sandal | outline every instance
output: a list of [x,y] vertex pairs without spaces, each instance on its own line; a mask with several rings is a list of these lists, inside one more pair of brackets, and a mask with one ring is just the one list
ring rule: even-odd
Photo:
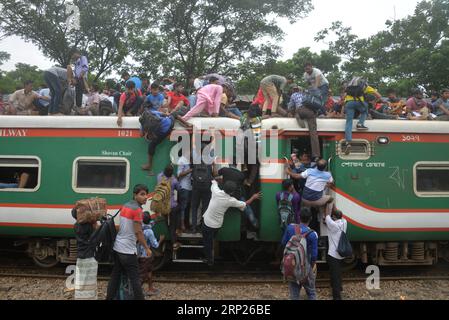
[[173,245],[173,250],[176,251],[180,249],[181,247],[181,243],[178,242]]

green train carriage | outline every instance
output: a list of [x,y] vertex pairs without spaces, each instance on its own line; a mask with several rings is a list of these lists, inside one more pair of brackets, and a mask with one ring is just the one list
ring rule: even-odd
[[[336,188],[331,192],[350,223],[349,236],[355,247],[356,254],[353,260],[371,261],[380,265],[404,265],[435,264],[439,257],[448,259],[449,221],[449,124],[441,122],[377,121],[369,122],[371,131],[354,134],[354,149],[349,157],[342,154],[341,145],[344,139],[344,120],[318,120],[323,156],[330,161],[330,169],[336,181]],[[103,117],[0,117],[0,182],[15,172],[25,170],[33,174],[32,185],[24,189],[0,189],[0,234],[4,237],[20,240],[29,245],[29,253],[41,266],[50,266],[57,262],[72,263],[76,257],[76,244],[73,239],[73,220],[69,212],[76,200],[99,195],[107,199],[112,214],[132,197],[132,186],[138,183],[147,183],[151,189],[156,185],[155,177],[149,177],[139,168],[146,159],[146,142],[140,138],[138,119],[125,118],[123,128],[117,128],[115,118]],[[308,130],[300,129],[294,119],[270,119],[263,122],[264,129],[278,128],[267,139],[267,145],[276,146],[267,148],[266,153],[269,163],[262,163],[260,171],[261,190],[264,194],[257,213],[262,223],[256,239],[247,250],[275,248],[281,237],[274,193],[280,191],[280,183],[285,178],[283,157],[291,155],[292,149],[309,149]],[[218,237],[220,247],[241,247],[241,214],[233,211],[226,215],[225,224]],[[228,119],[192,119],[196,124],[206,128],[214,127],[226,133],[222,149],[225,158],[239,125],[239,121]],[[167,140],[157,148],[154,172],[161,172],[170,161],[170,152],[177,141]],[[325,263],[325,228],[321,227],[321,260]],[[158,231],[166,233],[162,225]]]

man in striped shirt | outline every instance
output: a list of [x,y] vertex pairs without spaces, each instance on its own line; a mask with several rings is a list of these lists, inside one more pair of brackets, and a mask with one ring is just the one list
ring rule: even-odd
[[138,241],[140,245],[144,248],[147,257],[151,258],[152,252],[148,245],[143,233],[142,227],[143,215],[142,205],[147,202],[148,188],[144,185],[137,185],[134,189],[133,193],[134,197],[133,200],[124,205],[121,210],[120,219],[120,227],[113,247],[114,253],[114,265],[110,281],[109,281],[106,300],[112,300],[116,299],[120,284],[120,280],[123,275],[126,275],[130,281],[135,300],[144,300],[144,297],[141,285],[137,253],[138,253],[136,242]]

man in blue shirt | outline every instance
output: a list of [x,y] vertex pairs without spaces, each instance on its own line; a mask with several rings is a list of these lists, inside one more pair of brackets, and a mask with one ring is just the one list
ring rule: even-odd
[[[299,284],[295,282],[290,282],[289,284],[290,300],[300,300],[300,293],[302,286],[304,286],[309,300],[317,300],[315,283],[317,269],[316,264],[318,256],[318,236],[316,232],[309,228],[309,225],[312,219],[312,214],[309,208],[302,208],[300,216],[301,225],[299,225],[301,234],[302,235],[309,233],[306,238],[307,242],[307,258],[309,259],[310,267],[310,272],[307,283],[303,284]],[[285,247],[292,237],[296,235],[295,227],[298,225],[291,224],[286,230],[282,240],[282,245]]]
[[141,126],[141,136],[145,138],[149,142],[148,149],[148,163],[142,166],[143,171],[149,171],[149,176],[154,176],[154,173],[152,172],[153,158],[156,151],[157,146],[167,138],[170,134],[175,124],[175,118],[172,116],[168,116],[160,112],[152,110],[149,110],[149,112],[159,119],[159,127],[155,130],[151,130],[147,132],[144,132]]
[[[148,292],[145,294],[148,296],[154,296],[159,294],[161,292],[159,290],[153,287],[153,280],[152,276],[153,270],[153,264],[154,258],[147,256],[145,248],[140,244],[138,248],[139,260],[139,272],[142,285],[147,282],[148,286]],[[151,220],[151,216],[148,212],[144,212],[143,217],[143,225],[142,227],[144,236],[147,243],[147,246],[153,249],[159,249],[162,243],[165,239],[164,235],[160,235],[160,240],[158,241],[153,230],[152,229],[155,224],[155,222]]]
[[125,72],[122,73],[122,78],[125,82],[125,86],[127,82],[134,82],[136,90],[139,90],[142,94],[142,83],[141,79],[136,76],[132,77],[131,78],[129,73],[125,71]]
[[159,110],[162,106],[164,103],[164,95],[160,92],[158,83],[153,83],[151,86],[151,91],[150,95],[147,96],[145,105],[150,109],[155,111],[159,111]]

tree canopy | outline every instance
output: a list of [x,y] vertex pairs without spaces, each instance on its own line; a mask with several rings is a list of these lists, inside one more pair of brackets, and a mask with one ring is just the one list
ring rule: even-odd
[[[71,13],[65,10],[68,0],[3,0],[0,12],[0,33],[2,37],[16,35],[37,45],[44,54],[62,67],[69,63],[71,49],[76,47],[87,53],[95,82],[105,78],[113,72],[119,72],[125,69],[140,75],[156,79],[162,76],[175,76],[185,80],[201,75],[214,72],[226,74],[237,81],[239,91],[243,93],[253,93],[257,90],[259,81],[268,74],[293,75],[301,85],[304,63],[309,60],[326,74],[337,94],[342,81],[357,75],[365,76],[375,86],[383,91],[390,87],[396,88],[401,95],[407,96],[412,88],[421,85],[429,89],[438,90],[449,85],[449,0],[425,0],[420,2],[412,15],[399,20],[387,21],[384,30],[368,38],[360,38],[338,20],[317,34],[315,41],[328,43],[328,48],[318,53],[311,48],[300,48],[292,58],[284,61],[279,59],[283,51],[278,44],[285,34],[279,26],[279,19],[286,19],[293,23],[308,14],[313,9],[311,0],[157,0],[149,2],[144,0],[73,0],[80,13],[80,30],[70,30],[65,22]],[[0,52],[0,64],[9,58],[8,54]]]

